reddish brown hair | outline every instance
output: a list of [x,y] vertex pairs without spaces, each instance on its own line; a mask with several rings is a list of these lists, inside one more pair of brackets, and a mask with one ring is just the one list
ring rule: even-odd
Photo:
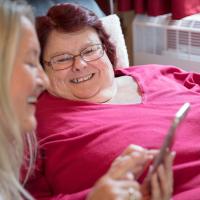
[[42,62],[44,48],[46,44],[49,34],[54,30],[67,33],[68,32],[74,32],[79,30],[87,26],[94,28],[97,32],[101,41],[105,45],[107,54],[110,60],[114,67],[116,66],[116,51],[115,46],[111,43],[109,39],[109,35],[106,32],[101,22],[96,15],[96,14],[89,10],[88,9],[76,4],[69,3],[65,3],[63,4],[58,4],[50,8],[46,16],[42,16],[37,18],[36,21],[36,27],[41,47],[41,60]]

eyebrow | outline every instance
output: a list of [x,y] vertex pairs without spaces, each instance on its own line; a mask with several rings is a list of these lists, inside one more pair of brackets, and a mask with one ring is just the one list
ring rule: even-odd
[[[73,53],[66,51],[62,50],[64,51],[61,51],[55,52],[49,56],[49,59],[54,58],[52,57],[58,56],[64,54],[74,55],[73,54]],[[79,52],[80,52],[89,47],[90,46],[97,44],[101,44],[103,42],[99,41],[95,41],[97,42],[89,42],[83,45],[84,46],[80,48]]]
[[31,54],[35,56],[36,57],[40,56],[40,51],[38,51],[38,50],[34,48],[34,49],[29,50],[27,53],[27,54],[31,55]]

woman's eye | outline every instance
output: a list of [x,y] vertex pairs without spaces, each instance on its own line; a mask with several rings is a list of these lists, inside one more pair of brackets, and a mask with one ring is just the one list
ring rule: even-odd
[[57,59],[56,63],[57,62],[65,62],[70,61],[74,58],[72,57],[65,57]]
[[36,68],[37,66],[37,65],[32,63],[28,63],[28,65],[32,68]]
[[89,54],[95,52],[93,51],[97,51],[94,49],[89,49],[85,51],[84,54]]
[[57,62],[61,63],[64,62],[71,60],[67,58],[64,58],[62,59],[57,60]]

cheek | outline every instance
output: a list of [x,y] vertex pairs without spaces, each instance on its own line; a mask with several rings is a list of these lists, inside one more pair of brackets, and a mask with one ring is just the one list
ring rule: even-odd
[[28,118],[28,113],[30,113],[28,109],[27,108],[27,103],[25,98],[24,98],[25,96],[21,93],[22,94],[14,97],[13,97],[12,101],[13,105],[13,109],[18,120],[20,125],[20,127],[23,133],[26,128],[25,129],[25,125],[28,123],[26,122],[25,124],[25,122]]
[[64,80],[66,79],[66,70],[58,71],[47,70],[46,73],[51,83],[55,82],[57,80],[61,80],[59,81]]
[[24,108],[25,100],[26,99],[28,95],[28,91],[31,89],[29,87],[27,88],[26,82],[24,82],[20,81],[22,82],[17,82],[17,84],[13,84],[11,88],[11,95],[12,99],[11,99],[14,109],[15,111],[16,109],[16,114],[18,114],[22,108],[23,106]]
[[[35,79],[33,75],[34,74],[25,74],[27,75],[22,77],[25,77],[20,79],[14,87],[13,85],[12,94],[12,101],[14,108],[15,111],[19,119],[21,119],[26,118],[26,116],[30,114],[31,115],[33,114],[29,109],[28,99],[31,94],[32,96],[35,91],[36,87]],[[32,109],[31,110],[32,112]]]
[[99,60],[88,63],[88,67],[87,70],[92,72],[99,73],[105,73],[106,70],[107,72],[108,66],[105,60],[101,59],[99,59]]
[[27,98],[34,90],[36,86],[36,74],[37,76],[36,70],[31,69],[25,66],[21,69],[20,73],[14,74],[13,76],[11,88],[11,92],[14,98],[15,97],[21,96],[21,98]]
[[17,116],[20,122],[20,126],[22,131],[25,132],[29,132],[34,130],[36,126],[35,112],[36,106],[28,103],[28,99],[29,93],[28,95],[26,91],[26,93],[17,99],[17,105],[16,110]]
[[66,71],[60,71],[58,72],[53,73],[55,74],[51,73],[47,73],[48,77],[50,81],[50,83],[48,87],[48,89],[50,92],[57,93],[59,91],[63,91],[63,87],[66,91],[66,88],[68,88],[69,78],[68,72],[67,74]]
[[23,112],[21,111],[25,110],[28,102],[28,98],[30,94],[33,90],[33,84],[27,83],[29,82],[24,82],[24,84],[20,83],[21,87],[15,90],[15,92],[13,94],[13,103],[16,110],[18,111],[17,114]]
[[98,60],[100,65],[98,66],[101,68],[106,69],[104,70],[113,69],[113,67],[107,55],[108,54],[104,54],[104,56],[100,59]]
[[104,78],[111,77],[115,76],[114,75],[114,72],[113,67],[108,57],[107,56],[106,54],[105,57],[103,57],[100,61],[99,59],[99,63],[96,65],[99,71],[100,71],[104,74]]

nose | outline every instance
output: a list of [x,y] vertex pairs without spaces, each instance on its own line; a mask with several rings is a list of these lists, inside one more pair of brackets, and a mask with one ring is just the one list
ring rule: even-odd
[[44,71],[41,66],[38,68],[38,74],[36,78],[38,89],[39,87],[40,92],[44,91],[49,85],[49,79],[45,72]]
[[73,71],[80,71],[86,67],[87,66],[87,62],[82,59],[80,55],[74,57],[74,62],[72,68]]

